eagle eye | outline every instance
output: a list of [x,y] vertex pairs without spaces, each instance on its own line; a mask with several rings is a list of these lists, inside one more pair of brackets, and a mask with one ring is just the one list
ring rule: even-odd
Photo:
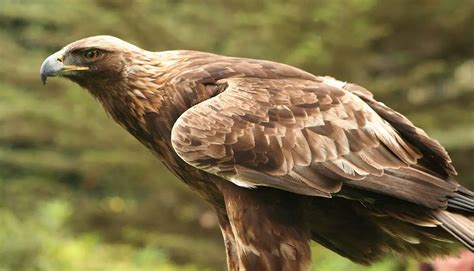
[[91,49],[84,52],[84,58],[88,61],[94,61],[100,58],[101,54],[102,54],[99,50],[95,49]]

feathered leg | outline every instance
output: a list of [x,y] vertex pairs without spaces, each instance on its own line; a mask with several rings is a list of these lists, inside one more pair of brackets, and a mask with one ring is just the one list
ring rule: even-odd
[[226,255],[227,265],[229,271],[239,271],[239,261],[236,244],[235,238],[229,221],[226,214],[218,211],[217,214],[220,227],[222,233],[226,251]]
[[[231,183],[223,182],[218,185],[225,199],[228,222],[230,223],[231,235],[225,221],[221,218],[221,223],[227,248],[228,260],[230,270],[267,271],[297,271],[310,270],[311,256],[309,244],[310,232],[305,222],[303,213],[304,203],[301,198],[291,193],[269,188],[248,189],[239,187]],[[234,264],[234,251],[233,244],[237,253],[238,265]]]

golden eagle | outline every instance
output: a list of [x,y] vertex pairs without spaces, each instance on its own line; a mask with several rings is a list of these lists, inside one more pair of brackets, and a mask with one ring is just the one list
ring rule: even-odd
[[72,43],[45,59],[40,72],[43,83],[50,76],[66,77],[89,91],[115,120],[155,154],[170,170],[215,207],[225,244],[229,270],[308,270],[311,261],[309,241],[313,240],[355,262],[368,264],[391,252],[420,256],[430,256],[447,253],[453,239],[473,251],[474,245],[474,193],[460,185],[454,178],[456,172],[445,149],[436,141],[398,112],[375,100],[370,92],[361,86],[311,74],[288,65],[268,61],[224,56],[202,52],[185,50],[149,52],[112,36],[93,36]]

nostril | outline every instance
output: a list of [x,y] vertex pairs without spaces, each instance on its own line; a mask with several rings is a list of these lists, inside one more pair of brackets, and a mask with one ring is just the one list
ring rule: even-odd
[[58,57],[56,59],[57,62],[62,63],[63,63],[64,57],[63,55],[58,55]]

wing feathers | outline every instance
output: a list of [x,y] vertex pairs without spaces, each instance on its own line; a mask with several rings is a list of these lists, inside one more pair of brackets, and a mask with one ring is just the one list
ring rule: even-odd
[[[343,184],[399,198],[433,208],[446,208],[448,199],[457,189],[457,183],[433,173],[431,168],[416,164],[426,158],[425,154],[440,154],[447,161],[446,156],[438,146],[434,152],[427,152],[416,139],[421,139],[430,146],[435,143],[405,119],[373,101],[369,92],[358,86],[339,82],[329,85],[322,82],[293,79],[231,78],[220,81],[226,84],[227,88],[216,96],[192,107],[177,120],[173,129],[172,142],[175,149],[182,159],[195,166],[232,181],[273,187],[297,193],[325,196],[338,192]],[[460,208],[468,208],[470,202],[459,196],[450,199],[451,205]],[[419,136],[406,138],[407,132],[418,132]],[[402,127],[401,132],[392,126]]]
[[427,136],[427,134],[421,129],[415,126],[404,116],[381,103],[376,101],[371,97],[361,94],[360,97],[378,114],[394,127],[395,127],[407,142],[418,148],[423,155],[423,159],[419,162],[429,166],[431,170],[443,176],[455,175],[457,174],[452,164],[449,156],[445,149],[435,140]]

